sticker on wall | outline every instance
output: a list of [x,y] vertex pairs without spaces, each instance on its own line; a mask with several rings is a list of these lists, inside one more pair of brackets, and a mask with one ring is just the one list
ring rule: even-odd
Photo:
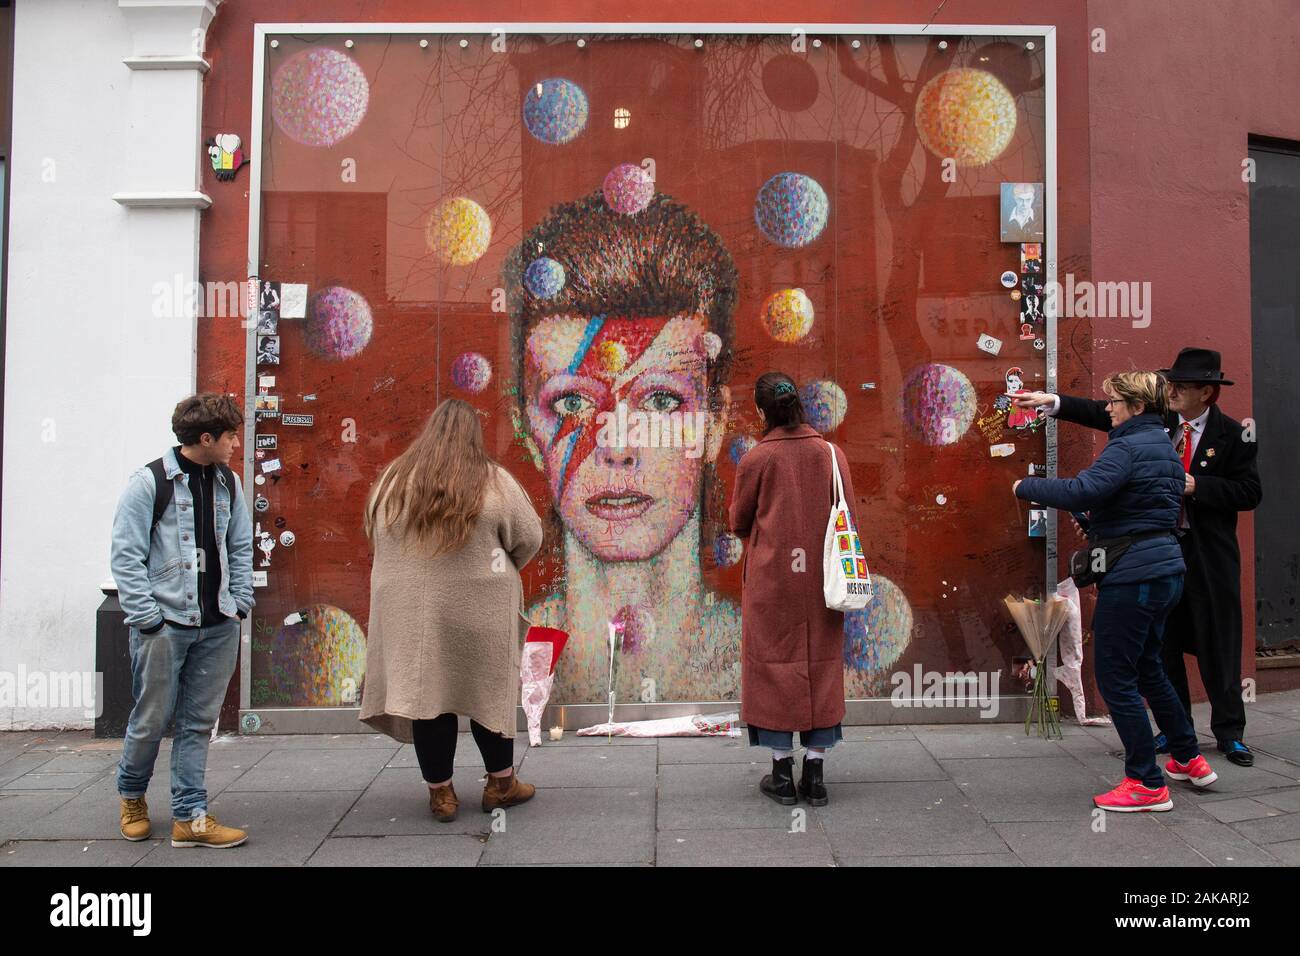
[[1019,281],[1019,277],[1016,272],[1008,270],[1001,273],[1000,281],[1003,287],[1010,289],[1015,287]]
[[1047,527],[1047,513],[1045,510],[1031,509],[1029,514],[1028,537],[1046,537]]
[[1020,327],[1019,339],[1022,341],[1033,341],[1037,335],[1034,325],[1029,323],[1023,323]]
[[309,394],[303,395],[302,400],[305,401],[316,401],[317,397],[315,393],[311,393]]
[[266,571],[252,570],[252,583],[254,587],[266,587],[268,583],[268,574]]
[[256,511],[260,513],[265,512],[269,509],[269,500],[263,496],[259,495],[255,496],[254,506]]
[[1031,477],[1041,477],[1045,478],[1048,476],[1047,472],[1047,468],[1045,464],[1033,463],[1028,463],[1027,474]]
[[1014,443],[1001,443],[990,446],[990,453],[991,457],[1009,457],[1015,453],[1015,447]]
[[265,335],[257,337],[256,365],[280,365],[280,337],[276,335]]
[[1022,291],[1019,289],[1014,289],[1009,293],[1011,300],[1018,302],[1022,297]]
[[279,311],[281,318],[290,319],[301,319],[306,317],[308,285],[304,283],[282,283],[280,289],[281,302]]
[[278,448],[278,436],[275,434],[260,434],[255,436],[255,447],[260,450],[273,450]]
[[1020,317],[1022,322],[1036,323],[1045,321],[1042,298],[1039,294],[1026,292],[1020,303]]
[[273,335],[278,333],[279,312],[265,309],[259,310],[257,324],[257,335]]
[[[249,712],[241,716],[240,721],[241,730],[245,733],[250,734],[256,733],[260,730],[262,722],[258,714]],[[262,587],[265,585],[265,578],[263,577]],[[259,586],[255,580],[255,586]]]
[[275,375],[259,375],[258,382],[259,389],[267,389],[275,387],[276,379]]
[[[1013,429],[1035,428],[1039,422],[1039,416],[1035,410],[1012,405],[1008,410],[1007,427]],[[1017,393],[1024,390],[1024,371],[1019,367],[1011,367],[1003,374],[1007,393]]]
[[1045,349],[1045,340],[1041,337],[1034,340],[1033,344],[1033,348],[1037,350],[1041,351]]
[[982,333],[977,340],[977,347],[988,354],[995,355],[999,354],[1003,344],[1000,340],[986,333]]
[[273,522],[274,526],[278,529],[283,529],[287,524],[286,518],[282,516],[277,516]]
[[280,470],[281,466],[281,460],[278,458],[263,461],[261,468],[262,474],[268,474],[272,472]]
[[268,311],[278,313],[281,305],[281,298],[280,283],[272,280],[262,280],[259,287],[259,312]]
[[1042,183],[1017,183],[1003,182],[1000,189],[1001,207],[1001,241],[1019,243],[1042,241],[1044,237],[1044,191]]
[[295,534],[292,531],[286,530],[281,533],[279,538],[280,544],[285,547],[292,547],[295,542],[296,538]]
[[1021,265],[1020,270],[1022,274],[1038,276],[1042,273],[1042,243],[1034,243],[1022,243],[1020,248],[1021,252]]
[[257,418],[273,418],[278,416],[280,412],[280,397],[276,395],[262,394],[255,395],[255,413]]
[[229,181],[234,179],[238,170],[248,162],[242,150],[242,142],[238,135],[231,133],[223,133],[207,139],[205,144],[215,176],[220,181]]
[[1025,295],[1036,295],[1041,297],[1043,294],[1043,281],[1040,276],[1031,274],[1022,276],[1021,287]]
[[300,426],[307,426],[309,427],[314,425],[314,415],[306,414],[287,414],[281,415],[281,422],[283,425]]
[[259,474],[254,476],[254,483],[257,485],[261,485],[265,484],[266,480],[265,475]]
[[274,537],[267,532],[262,532],[257,543],[258,550],[262,551],[263,557],[260,567],[269,567],[271,563],[271,554],[276,545]]

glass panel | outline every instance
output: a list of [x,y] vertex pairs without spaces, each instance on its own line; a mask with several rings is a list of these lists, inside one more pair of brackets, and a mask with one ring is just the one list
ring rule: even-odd
[[[1007,384],[1043,387],[1042,321],[1023,322],[1021,236],[1042,232],[1046,146],[1042,55],[1018,39],[879,37],[809,37],[802,47],[786,36],[616,36],[531,36],[450,38],[360,35],[348,49],[340,36],[284,37],[265,56],[260,275],[309,287],[307,318],[279,318],[279,363],[258,365],[281,412],[258,421],[255,472],[278,460],[255,490],[267,507],[255,515],[270,553],[254,618],[253,707],[356,704],[369,614],[369,551],[360,520],[368,486],[445,397],[463,398],[480,411],[491,453],[524,483],[548,526],[544,548],[523,575],[532,619],[570,631],[552,702],[605,701],[610,621],[623,624],[617,696],[622,702],[737,699],[743,547],[725,528],[736,462],[761,435],[752,384],[764,370],[781,369],[798,381],[817,426],[848,453],[877,600],[846,620],[847,696],[888,696],[893,673],[922,669],[999,672],[1005,693],[1021,643],[1000,604],[1003,594],[1043,591],[1044,539],[1030,537],[1030,510],[1011,496],[1010,483],[1046,459],[1042,428],[996,407]],[[669,427],[612,447],[598,441],[595,414],[621,407]],[[1001,341],[996,356],[980,349],[981,335]]]

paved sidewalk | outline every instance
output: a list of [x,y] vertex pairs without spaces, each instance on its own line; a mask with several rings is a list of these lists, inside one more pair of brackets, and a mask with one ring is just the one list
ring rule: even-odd
[[[784,809],[756,793],[757,781],[769,768],[767,753],[736,738],[639,740],[567,737],[530,750],[523,736],[515,741],[522,777],[540,788],[533,802],[507,811],[501,833],[479,809],[481,765],[469,734],[459,740],[455,785],[462,801],[459,819],[448,825],[432,820],[413,750],[379,735],[224,737],[212,746],[208,775],[213,811],[223,822],[249,829],[250,842],[233,850],[172,849],[167,838],[169,742],[165,741],[148,796],[157,837],[138,844],[119,838],[113,773],[121,741],[93,739],[89,733],[0,733],[0,865],[146,866],[623,864],[628,865],[1146,865],[1179,866],[1300,864],[1300,690],[1262,696],[1248,711],[1256,764],[1248,770],[1231,765],[1207,742],[1206,752],[1221,780],[1206,792],[1174,784],[1175,809],[1167,814],[1105,815],[1105,832],[1094,832],[1090,798],[1123,776],[1114,730],[1067,725],[1061,743],[1026,736],[1017,724],[852,727],[827,760],[828,807]],[[1195,714],[1199,726],[1209,725],[1203,705]]]

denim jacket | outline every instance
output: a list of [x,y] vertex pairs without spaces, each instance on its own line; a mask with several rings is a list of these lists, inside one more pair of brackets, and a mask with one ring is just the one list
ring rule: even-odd
[[[195,532],[193,496],[188,486],[188,475],[180,468],[173,448],[163,454],[164,471],[174,486],[173,498],[151,533],[154,497],[154,477],[148,466],[138,469],[131,477],[119,501],[115,515],[112,536],[111,568],[127,624],[147,629],[167,619],[179,624],[199,626],[201,617],[198,577],[202,551]],[[241,611],[247,614],[254,604],[252,581],[252,525],[238,476],[233,491],[227,487],[222,469],[216,469],[214,480],[215,531],[221,563],[220,610],[232,619]]]

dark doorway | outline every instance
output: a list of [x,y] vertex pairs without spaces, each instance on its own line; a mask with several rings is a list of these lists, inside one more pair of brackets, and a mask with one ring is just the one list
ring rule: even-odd
[[1300,143],[1252,137],[1248,149],[1257,174],[1250,188],[1251,272],[1253,352],[1253,409],[1260,441],[1258,463],[1264,496],[1255,521],[1256,643],[1261,648],[1278,647],[1300,638],[1300,513],[1292,487],[1300,460],[1297,430],[1300,425]]

